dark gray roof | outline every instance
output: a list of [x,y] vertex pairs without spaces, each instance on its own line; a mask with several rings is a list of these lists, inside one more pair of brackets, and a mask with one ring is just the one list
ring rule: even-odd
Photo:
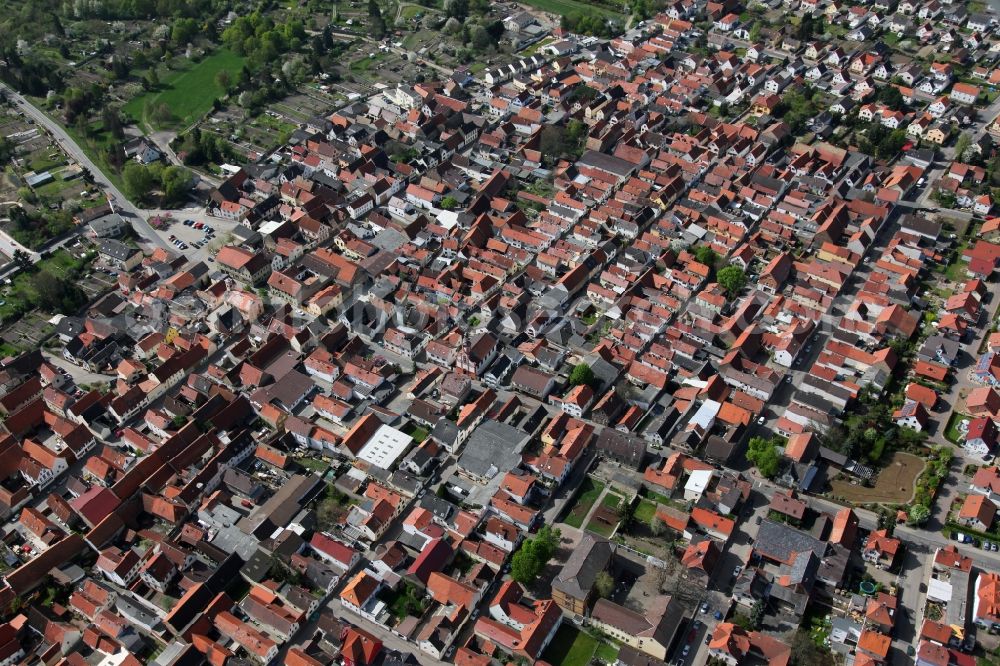
[[552,583],[552,587],[571,597],[579,599],[586,598],[592,588],[597,575],[608,568],[614,552],[614,545],[608,540],[585,531],[581,540],[561,570]]
[[452,503],[431,493],[427,493],[421,498],[419,503],[422,509],[429,511],[441,520],[447,520],[457,511],[457,507]]
[[766,520],[761,525],[753,549],[769,559],[781,562],[790,563],[794,554],[812,551],[821,559],[826,553],[827,543],[815,538],[804,532],[784,524]]
[[99,244],[99,249],[100,253],[111,257],[120,261],[125,261],[140,251],[119,241],[112,239],[102,239]]
[[646,452],[646,445],[644,440],[639,437],[618,431],[606,426],[599,435],[596,445],[598,450],[619,460],[627,463],[637,468],[642,462]]
[[635,170],[636,165],[616,157],[590,150],[584,153],[578,161],[579,164],[592,167],[599,170],[607,172],[620,177],[626,177]]
[[258,548],[257,550],[247,563],[242,567],[241,572],[244,578],[251,582],[259,582],[265,579],[270,569],[271,563],[271,556],[264,551]]
[[514,468],[521,461],[521,451],[527,435],[519,429],[503,423],[488,419],[475,429],[465,445],[465,449],[458,462],[460,468],[477,477],[490,477]]
[[458,434],[458,429],[455,423],[445,418],[441,418],[435,425],[430,434],[433,439],[448,447],[452,447],[457,442]]

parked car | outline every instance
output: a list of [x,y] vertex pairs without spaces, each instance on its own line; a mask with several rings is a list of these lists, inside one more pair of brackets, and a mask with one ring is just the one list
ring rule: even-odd
[[709,609],[709,604],[705,601],[701,606],[699,611],[703,614],[707,613]]

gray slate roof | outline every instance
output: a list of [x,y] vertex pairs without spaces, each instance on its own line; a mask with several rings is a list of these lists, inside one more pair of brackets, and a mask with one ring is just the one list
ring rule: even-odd
[[552,583],[552,587],[571,597],[579,599],[586,598],[592,588],[597,575],[607,568],[614,552],[614,545],[606,539],[587,532]]

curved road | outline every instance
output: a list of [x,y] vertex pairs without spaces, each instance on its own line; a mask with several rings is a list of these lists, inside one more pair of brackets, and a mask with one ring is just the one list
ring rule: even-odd
[[67,154],[91,172],[95,184],[105,190],[112,199],[112,207],[131,223],[136,232],[150,243],[166,249],[172,248],[148,223],[144,211],[134,206],[115,185],[105,178],[103,173],[90,159],[83,150],[68,134],[61,126],[15,91],[4,84],[0,84],[0,90],[20,108],[23,113],[35,120],[37,124],[45,128],[56,140]]

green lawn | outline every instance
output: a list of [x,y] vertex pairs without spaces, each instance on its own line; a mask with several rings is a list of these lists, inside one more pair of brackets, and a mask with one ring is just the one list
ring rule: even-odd
[[61,155],[57,149],[47,149],[37,151],[30,156],[30,170],[38,172],[50,171],[57,167],[65,164],[66,160]]
[[971,417],[957,412],[953,412],[948,421],[944,433],[944,437],[949,441],[956,444],[960,444],[963,438],[962,434],[958,429],[958,425],[962,419],[971,419]]
[[598,647],[598,642],[596,638],[576,628],[571,623],[563,623],[555,636],[543,654],[541,658],[554,666],[586,666],[590,661]]
[[429,430],[415,423],[411,422],[401,431],[410,436],[418,443],[422,443],[429,435]]
[[638,522],[645,524],[649,524],[656,512],[656,503],[646,499],[641,499],[635,510],[634,518]]
[[613,509],[617,509],[623,499],[622,496],[612,492],[608,492],[605,496],[602,501],[602,506],[604,506]]
[[415,18],[418,14],[422,16],[427,14],[427,8],[415,5],[408,5],[402,9],[400,15],[405,20],[409,20]]
[[654,502],[654,503],[665,504],[670,504],[674,502],[667,496],[655,491],[646,488],[641,492],[641,496]]
[[55,275],[65,277],[75,271],[82,271],[96,257],[96,253],[90,252],[86,254],[83,258],[78,259],[64,249],[60,249],[47,258],[37,262],[36,266],[41,270],[46,269]]
[[609,18],[624,20],[626,17],[624,13],[600,6],[575,0],[523,0],[523,4],[548,12],[562,16],[573,13],[585,14],[590,12],[603,15]]
[[329,467],[329,463],[321,459],[309,457],[301,457],[294,460],[305,469],[311,472],[318,472],[321,474],[325,472]]
[[350,64],[350,71],[358,73],[364,73],[371,69],[377,64],[386,61],[390,55],[388,53],[377,51],[374,56],[365,56],[360,59],[355,61]]
[[969,243],[963,240],[955,249],[952,259],[944,269],[944,274],[947,279],[953,282],[963,281],[967,276],[968,263],[962,260],[962,253]]
[[617,661],[619,647],[610,643],[600,643],[597,648],[594,656],[607,664],[615,664]]
[[572,509],[566,516],[563,522],[575,528],[580,528],[588,512],[604,489],[604,484],[587,476],[582,483],[581,491],[574,504]]
[[123,111],[138,122],[143,122],[147,103],[151,105],[165,104],[173,114],[173,121],[168,124],[186,128],[212,109],[213,100],[224,95],[225,91],[216,81],[216,77],[220,71],[228,71],[235,80],[246,59],[226,49],[221,49],[199,62],[165,76],[158,90],[150,91],[131,100],[123,107]]
[[586,530],[605,538],[610,538],[618,524],[612,526],[606,525],[603,523],[592,520],[586,526]]
[[556,41],[556,37],[548,37],[542,39],[523,50],[521,54],[525,56],[529,56],[535,54],[540,49]]

